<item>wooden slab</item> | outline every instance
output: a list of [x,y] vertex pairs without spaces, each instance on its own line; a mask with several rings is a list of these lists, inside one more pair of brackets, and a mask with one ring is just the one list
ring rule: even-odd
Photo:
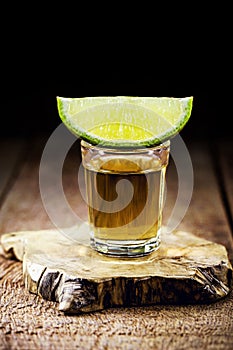
[[232,269],[225,246],[198,237],[190,233],[182,231],[167,233],[164,227],[162,238],[162,243],[159,250],[143,258],[112,258],[95,252],[89,245],[88,227],[85,222],[80,228],[74,227],[63,231],[53,230],[27,231],[8,233],[1,236],[1,242],[7,258],[14,256],[23,263],[23,272],[25,285],[28,290],[48,300],[58,301],[60,310],[69,313],[89,312],[117,306],[135,306],[159,304],[179,304],[213,302],[225,297],[232,288]]

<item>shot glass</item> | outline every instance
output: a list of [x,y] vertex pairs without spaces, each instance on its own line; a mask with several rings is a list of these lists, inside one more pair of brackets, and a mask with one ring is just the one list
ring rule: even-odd
[[86,199],[88,207],[88,218],[90,230],[90,245],[98,252],[112,256],[127,257],[136,257],[146,255],[158,249],[160,245],[161,235],[162,215],[164,203],[165,185],[165,176],[167,167],[169,160],[170,144],[169,140],[155,147],[126,149],[124,148],[109,148],[93,145],[82,140],[81,145],[82,163],[84,168],[86,192]]

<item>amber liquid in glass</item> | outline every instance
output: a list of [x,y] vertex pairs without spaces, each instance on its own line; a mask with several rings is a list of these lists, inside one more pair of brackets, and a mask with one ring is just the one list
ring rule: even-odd
[[[122,245],[127,244],[137,245],[144,241],[158,239],[161,223],[163,204],[165,175],[166,167],[158,162],[157,166],[153,163],[150,167],[151,158],[142,154],[135,161],[134,157],[125,159],[123,157],[111,159],[106,158],[92,164],[92,166],[85,170],[85,176],[88,204],[89,221],[91,229],[91,235],[96,241]],[[119,209],[115,202],[123,203],[126,197],[128,198],[126,205]],[[106,211],[106,204],[108,210]]]

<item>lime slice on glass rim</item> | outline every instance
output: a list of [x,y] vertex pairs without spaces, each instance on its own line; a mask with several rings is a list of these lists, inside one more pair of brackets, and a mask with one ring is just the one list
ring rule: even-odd
[[165,141],[172,138],[181,131],[189,119],[191,114],[193,102],[193,97],[175,98],[177,97],[148,97],[114,96],[71,98],[61,97],[57,96],[57,104],[59,116],[64,124],[72,133],[91,144],[108,147],[148,147],[160,144]]

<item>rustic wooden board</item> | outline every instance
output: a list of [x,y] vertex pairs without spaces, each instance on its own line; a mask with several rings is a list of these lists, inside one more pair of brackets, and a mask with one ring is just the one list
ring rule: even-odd
[[23,261],[23,271],[26,288],[31,292],[40,295],[45,299],[59,301],[59,310],[69,313],[89,312],[117,306],[138,306],[163,303],[177,304],[206,302],[206,303],[218,300],[226,296],[231,289],[232,275],[232,268],[227,256],[227,252],[224,246],[199,238],[187,232],[177,231],[173,233],[167,233],[165,228],[162,237],[162,243],[159,250],[147,256],[138,258],[115,258],[102,255],[96,252],[89,246],[88,225],[84,223],[81,227],[70,228],[76,232],[77,242],[73,241],[57,230],[15,232],[3,235],[1,241],[7,255],[13,253],[19,260]]
[[[33,230],[35,229],[52,228],[54,225],[47,213],[42,202],[39,184],[39,171],[41,158],[47,139],[42,138],[31,142],[29,147],[30,151],[28,155],[20,165],[20,170],[16,177],[12,183],[7,198],[3,203],[0,212],[0,231],[1,233],[23,229]],[[77,145],[74,145],[64,162],[63,173],[63,181],[64,191],[68,204],[74,210],[83,218],[86,213],[86,206],[79,192],[77,184],[77,170],[79,165],[78,161],[79,157]],[[67,219],[67,218],[63,209],[59,207],[59,203],[55,202],[56,207],[60,214],[65,225],[68,226],[74,224]],[[13,153],[14,147],[14,143],[8,147],[11,154]],[[9,165],[14,166],[13,165],[9,157]],[[48,165],[48,172],[52,170]]]
[[[219,185],[219,180],[215,162],[219,162],[219,157],[213,159],[212,148],[206,143],[198,141],[187,145],[190,153],[193,165],[194,181],[194,185],[192,197],[189,207],[185,215],[178,228],[181,230],[191,232],[198,236],[224,245],[228,250],[230,261],[233,262],[233,241],[231,227],[229,223],[227,215]],[[174,201],[174,197],[176,196],[176,185],[174,185],[174,181],[176,181],[175,171],[174,167],[169,169],[167,176],[168,188],[168,200],[165,209],[165,219],[164,224],[166,224],[166,219],[170,211],[170,207]],[[228,193],[232,184],[232,179],[228,177],[228,188],[224,188],[230,197],[232,193]],[[221,183],[224,187],[225,183]]]
[[[37,295],[28,292],[24,285],[21,262],[0,256],[0,327],[1,345],[3,349],[83,349],[87,350],[98,349],[133,349],[137,350],[146,349],[197,349],[232,350],[233,338],[233,292],[215,303],[208,304],[178,305],[156,305],[144,307],[118,308],[111,308],[98,312],[81,314],[77,316],[70,316],[59,310],[56,302],[46,300]],[[233,250],[231,232],[213,169],[212,159],[207,151],[206,145],[199,142],[191,144],[190,150],[193,161],[195,180],[193,198],[187,213],[179,228],[185,231],[190,231],[197,236],[219,243],[224,243],[231,257]],[[43,207],[40,197],[38,182],[38,166],[43,145],[39,146],[39,150],[35,152],[33,144],[29,147],[30,155],[7,195],[4,199],[0,212],[0,233],[27,230],[32,230],[53,227]],[[72,156],[64,170],[64,184],[68,199],[77,210],[83,209],[74,187],[78,181],[72,163],[74,158]],[[175,197],[174,177],[168,173],[169,198],[167,205],[169,210],[171,196]]]
[[217,153],[219,162],[218,166],[218,173],[220,181],[221,190],[222,190],[223,199],[225,202],[225,206],[227,206],[228,213],[229,217],[229,220],[233,228],[233,140],[231,141],[225,141],[221,140],[221,142],[218,142],[218,151]]
[[17,168],[25,153],[25,150],[26,142],[20,139],[8,139],[6,140],[1,140],[0,143],[0,199],[2,198],[1,197],[7,189],[6,190],[7,185],[10,186],[10,183],[12,179],[12,177],[17,175]]

